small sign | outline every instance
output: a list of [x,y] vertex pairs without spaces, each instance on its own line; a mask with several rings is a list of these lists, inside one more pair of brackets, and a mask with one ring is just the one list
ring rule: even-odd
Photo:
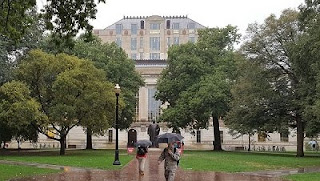
[[130,154],[134,152],[134,147],[128,147],[127,150],[128,154]]

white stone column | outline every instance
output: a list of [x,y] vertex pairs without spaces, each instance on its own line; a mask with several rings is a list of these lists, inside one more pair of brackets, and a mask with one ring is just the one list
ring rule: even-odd
[[141,87],[139,90],[139,120],[142,122],[147,122],[148,120],[148,89],[145,87]]

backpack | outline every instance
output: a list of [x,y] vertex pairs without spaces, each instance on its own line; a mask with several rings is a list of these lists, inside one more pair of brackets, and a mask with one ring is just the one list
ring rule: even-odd
[[142,147],[138,147],[138,149],[137,154],[140,155],[145,155],[146,153],[145,149]]

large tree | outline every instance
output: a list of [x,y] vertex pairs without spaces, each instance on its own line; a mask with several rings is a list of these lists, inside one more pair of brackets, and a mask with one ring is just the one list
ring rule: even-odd
[[[65,140],[67,135],[72,128],[76,126],[89,126],[93,129],[102,134],[112,124],[114,115],[115,96],[113,94],[113,85],[106,80],[104,72],[94,67],[91,61],[79,59],[76,57],[63,54],[53,55],[45,53],[39,50],[35,50],[30,52],[26,58],[22,61],[17,70],[17,78],[27,84],[31,90],[31,96],[39,102],[41,106],[41,111],[46,115],[47,119],[45,122],[38,122],[34,125],[41,133],[45,134],[48,138],[56,140],[60,142],[60,153],[62,156],[65,152]],[[48,129],[54,129],[55,136],[53,137],[48,134]]]
[[14,138],[18,141],[18,146],[20,149],[20,142],[28,140],[35,142],[38,138],[38,133],[36,129],[32,125],[36,120],[40,120],[46,117],[40,112],[40,105],[35,99],[31,98],[29,89],[24,83],[16,81],[12,81],[7,83],[0,87],[0,128],[0,142],[4,142],[9,141]]
[[[135,118],[136,98],[136,94],[138,91],[140,86],[144,85],[143,79],[139,73],[135,71],[134,61],[128,58],[126,53],[119,47],[115,43],[109,44],[107,43],[103,44],[100,38],[95,36],[91,37],[86,34],[82,34],[75,42],[73,49],[65,48],[62,50],[66,53],[74,55],[80,58],[84,58],[92,61],[96,67],[101,69],[105,71],[105,75],[108,81],[112,82],[114,84],[119,84],[121,87],[121,94],[120,94],[124,101],[124,109],[120,112],[119,117],[119,122],[120,129],[125,129],[129,127]],[[87,149],[92,149],[92,135],[97,134],[89,127],[85,130],[87,134]],[[46,51],[56,53],[56,48],[51,44],[47,41],[43,46]]]
[[305,99],[303,103],[305,105],[305,110],[303,111],[303,115],[307,121],[305,127],[306,125],[306,132],[308,136],[317,136],[320,132],[319,120],[320,116],[320,100],[320,96],[319,92],[320,88],[320,70],[320,62],[319,64],[320,54],[319,50],[320,48],[320,8],[319,10],[320,0],[306,0],[304,5],[302,5],[298,8],[300,9],[299,20],[300,29],[303,33],[300,37],[297,43],[292,47],[293,55],[295,61],[294,64],[295,64],[294,68],[298,73],[301,84],[299,91],[304,95]]
[[[269,72],[272,77],[269,82],[278,93],[279,103],[286,103],[279,107],[268,107],[269,111],[274,112],[275,109],[284,110],[279,113],[275,113],[279,118],[279,122],[283,121],[296,128],[297,132],[297,156],[304,156],[303,148],[305,129],[310,119],[304,114],[310,106],[314,103],[316,92],[316,72],[314,68],[318,59],[318,52],[315,47],[317,41],[305,41],[309,38],[316,40],[312,36],[318,37],[319,32],[311,35],[309,31],[315,30],[309,25],[310,21],[298,21],[298,12],[291,10],[284,10],[279,18],[273,15],[267,18],[263,24],[256,24],[250,25],[248,29],[249,37],[242,48],[244,55],[251,61],[258,63],[264,70]],[[305,11],[309,12],[310,8],[306,8]],[[318,17],[311,13],[313,17]],[[305,26],[307,28],[300,28]]]
[[162,119],[169,123],[169,126],[175,129],[188,127],[194,129],[207,128],[210,116],[213,118],[214,133],[214,150],[222,150],[221,145],[219,126],[219,118],[225,115],[228,108],[230,89],[230,84],[233,78],[232,73],[234,69],[234,64],[233,45],[237,40],[239,36],[236,32],[236,27],[228,26],[224,28],[212,28],[199,31],[199,38],[196,44],[191,43],[170,48],[168,54],[168,67],[163,72],[157,86],[158,91],[156,97],[162,101],[170,104],[169,108],[163,111]]
[[287,105],[285,101],[289,99],[289,94],[280,88],[288,82],[283,82],[279,85],[273,84],[273,73],[264,69],[265,67],[249,60],[239,59],[237,63],[237,76],[231,90],[232,96],[232,100],[230,103],[230,108],[225,119],[225,123],[230,130],[230,133],[237,136],[247,134],[249,137],[249,152],[250,150],[250,136],[256,133],[268,133],[276,130],[281,131],[288,130],[288,120],[286,124],[285,121],[289,117],[286,117],[287,113]]

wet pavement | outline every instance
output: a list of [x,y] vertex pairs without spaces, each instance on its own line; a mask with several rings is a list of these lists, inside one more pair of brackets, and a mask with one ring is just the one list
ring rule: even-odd
[[[61,169],[65,171],[63,173],[23,178],[12,180],[19,181],[88,181],[160,181],[165,180],[163,164],[158,165],[157,160],[161,150],[155,149],[150,149],[149,152],[145,167],[145,175],[140,177],[138,170],[138,161],[135,159],[133,160],[121,170],[108,171],[96,169],[88,169],[42,164],[25,163],[10,161],[0,161],[0,163],[24,165],[34,166],[42,168]],[[235,173],[233,174],[229,173],[211,172],[184,170],[178,168],[176,175],[175,181],[248,181],[279,181],[284,180],[278,177],[290,174],[312,172],[320,172],[320,168],[309,168],[285,170],[269,171]]]

